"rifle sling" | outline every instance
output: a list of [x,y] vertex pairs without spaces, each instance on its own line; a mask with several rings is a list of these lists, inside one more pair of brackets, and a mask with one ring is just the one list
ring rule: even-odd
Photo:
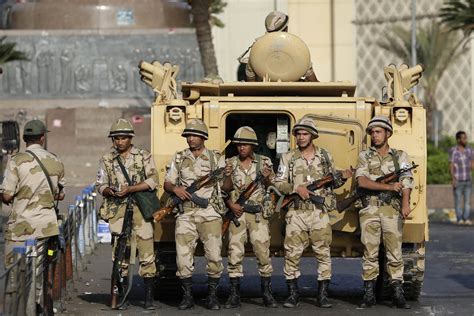
[[54,202],[55,198],[55,190],[54,192],[52,181],[48,171],[47,170],[36,154],[29,150],[26,150],[26,152],[30,154],[36,161],[42,170],[47,180],[53,199],[53,205],[55,209],[57,216],[59,211],[57,206]]

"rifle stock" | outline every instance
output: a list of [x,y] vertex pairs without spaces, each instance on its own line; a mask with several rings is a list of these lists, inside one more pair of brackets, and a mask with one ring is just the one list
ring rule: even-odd
[[155,222],[159,222],[166,216],[172,212],[175,207],[175,206],[173,203],[172,205],[162,208],[161,208],[156,212],[153,214],[153,218]]

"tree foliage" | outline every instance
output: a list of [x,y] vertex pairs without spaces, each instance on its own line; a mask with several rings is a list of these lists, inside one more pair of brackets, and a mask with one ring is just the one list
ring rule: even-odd
[[222,13],[227,3],[223,0],[187,0],[191,7],[191,12],[196,30],[197,39],[200,51],[201,59],[205,74],[205,76],[217,76],[218,74],[217,60],[215,55],[215,51],[212,39],[212,26],[223,27],[224,23],[215,15],[221,13]]
[[440,10],[440,14],[441,22],[447,26],[451,31],[462,31],[466,40],[470,36],[474,29],[474,0],[446,0]]
[[28,59],[25,53],[17,50],[15,49],[16,43],[12,42],[6,42],[6,36],[0,38],[0,64],[4,64],[13,61],[24,60],[28,60]]

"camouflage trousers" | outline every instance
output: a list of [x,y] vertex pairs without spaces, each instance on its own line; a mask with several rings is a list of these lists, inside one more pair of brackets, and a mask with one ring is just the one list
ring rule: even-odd
[[403,281],[402,235],[403,225],[403,220],[400,215],[400,212],[393,208],[392,206],[386,205],[379,207],[370,205],[360,211],[361,241],[364,246],[364,253],[362,263],[363,272],[361,277],[366,281],[376,279],[379,274],[379,260],[378,258],[380,244],[382,240],[386,253],[387,271],[391,280],[398,280]]
[[201,240],[204,247],[205,257],[207,261],[206,271],[209,277],[218,278],[222,275],[223,267],[221,252],[222,248],[222,219],[215,219],[208,221],[203,217],[184,214],[177,217],[176,221],[175,234],[176,249],[177,255],[176,259],[177,265],[177,271],[176,275],[181,279],[191,277],[194,270],[194,255],[198,239]]
[[[132,235],[135,235],[136,248],[138,251],[138,257],[140,266],[139,269],[139,275],[144,278],[152,277],[156,277],[156,270],[154,246],[154,241],[153,236],[154,230],[152,221],[145,221],[140,211],[137,206],[134,206],[133,223],[133,231]],[[110,229],[111,233],[120,233],[122,229],[126,205],[120,207],[117,213],[113,218],[109,219]],[[123,276],[126,276],[128,272],[127,273],[129,258],[124,262],[123,269]],[[112,252],[112,260],[114,259],[115,247],[115,243]]]
[[286,279],[293,279],[298,278],[301,274],[299,266],[301,257],[303,253],[310,242],[318,263],[318,280],[327,280],[331,279],[331,266],[330,245],[332,241],[332,231],[328,214],[323,211],[318,209],[298,210],[290,209],[286,216],[286,230],[284,242],[285,256],[284,273]]
[[245,253],[245,244],[249,237],[250,242],[252,245],[254,253],[257,259],[258,269],[260,276],[265,277],[271,276],[273,269],[271,263],[269,248],[270,244],[270,237],[268,220],[262,218],[261,214],[253,214],[245,213],[238,219],[241,225],[237,228],[232,222],[229,227],[228,265],[228,269],[229,277],[243,277],[243,268],[242,263]]
[[[25,241],[19,241],[5,240],[4,253],[5,255],[4,259],[5,269],[8,269],[15,261],[17,259],[13,251],[15,247],[25,246]],[[36,301],[38,304],[42,304],[43,294],[43,266],[38,266],[36,270]],[[48,238],[43,238],[37,239],[37,250],[38,250],[36,259],[38,263],[42,261],[47,251],[47,246]],[[6,285],[5,294],[7,295],[12,292],[13,288],[18,288],[18,284],[13,284],[11,278]],[[15,273],[14,268],[10,274],[12,277]]]

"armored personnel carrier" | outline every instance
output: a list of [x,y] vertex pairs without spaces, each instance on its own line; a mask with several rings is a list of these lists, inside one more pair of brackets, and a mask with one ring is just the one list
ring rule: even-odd
[[[139,66],[143,81],[154,89],[156,96],[152,109],[152,150],[160,176],[159,196],[163,202],[167,197],[163,189],[163,183],[170,158],[176,151],[187,147],[185,139],[180,136],[187,120],[194,118],[202,119],[209,127],[209,140],[205,143],[208,148],[225,151],[227,157],[237,154],[232,146],[225,148],[237,129],[244,124],[253,127],[257,133],[259,141],[257,152],[271,157],[277,169],[280,155],[297,146],[290,132],[294,123],[304,116],[313,119],[318,127],[320,137],[315,142],[330,151],[338,168],[343,169],[356,166],[359,152],[370,145],[370,139],[364,132],[368,122],[374,115],[387,115],[392,122],[395,131],[389,142],[392,147],[405,150],[419,167],[413,171],[415,187],[411,195],[411,207],[413,211],[405,222],[403,236],[403,255],[405,263],[405,294],[408,299],[418,299],[423,282],[425,257],[425,244],[428,239],[428,221],[426,199],[426,115],[424,107],[410,89],[418,83],[423,70],[421,65],[410,68],[406,65],[384,67],[383,72],[387,81],[385,97],[381,100],[368,96],[355,97],[356,86],[349,81],[333,82],[304,82],[299,80],[311,64],[307,46],[297,37],[289,33],[275,32],[263,36],[252,47],[249,62],[262,82],[223,82],[211,79],[200,82],[182,82],[179,91],[176,79],[178,67],[167,64],[141,62]],[[333,233],[332,256],[352,258],[362,257],[363,251],[360,236],[358,213],[353,207],[340,213],[336,211],[330,212]],[[160,287],[166,287],[175,270],[174,218],[169,216],[155,226],[155,240],[157,245],[161,277]],[[283,256],[284,218],[277,212],[271,220],[271,252],[273,256]],[[379,296],[386,297],[389,293],[385,264],[382,260],[378,287]],[[339,200],[348,197],[354,189],[355,184],[353,179],[335,191]],[[308,248],[304,255],[312,256],[312,251]],[[249,246],[248,255],[253,255]]]

